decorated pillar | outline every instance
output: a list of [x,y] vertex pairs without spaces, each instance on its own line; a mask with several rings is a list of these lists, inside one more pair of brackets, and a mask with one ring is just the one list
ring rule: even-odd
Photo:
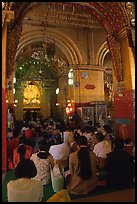
[[[59,79],[59,84],[58,82],[59,86],[59,94],[57,96],[58,107],[56,108],[58,108],[58,112],[61,119],[63,120],[64,118],[65,112],[66,114],[65,110],[67,101],[69,99],[68,96],[69,98],[68,93],[68,79],[67,75],[63,74],[65,75],[62,75]],[[74,95],[70,96],[73,97],[73,96]],[[63,83],[63,87],[62,85]]]
[[16,120],[20,121],[23,120],[23,87],[21,86],[17,88],[16,89],[15,99],[18,100],[18,104],[17,102],[15,109],[17,109],[13,112],[15,112],[15,116]]
[[9,9],[4,3],[3,1],[2,4],[2,23],[2,173],[5,173],[7,169],[7,144],[6,140],[7,130],[7,115],[6,98],[6,65],[7,57],[6,59],[7,53],[7,25],[10,21],[10,20],[14,18],[14,12],[10,10]]
[[50,88],[43,85],[42,88],[43,92],[42,90],[41,98],[40,113],[42,118],[44,119],[50,116]]
[[109,45],[112,56],[113,65],[115,74],[117,79],[115,83],[114,95],[114,114],[115,128],[115,132],[116,136],[120,136],[124,139],[128,137],[129,137],[134,140],[135,138],[135,111],[134,107],[135,99],[135,64],[134,60],[133,43],[131,40],[130,35],[130,30],[126,29],[121,30],[116,37],[112,37],[112,36],[108,38]]

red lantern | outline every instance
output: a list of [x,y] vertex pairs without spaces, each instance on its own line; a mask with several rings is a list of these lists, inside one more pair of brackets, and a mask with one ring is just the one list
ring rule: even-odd
[[68,114],[73,113],[75,109],[74,106],[74,100],[68,100],[66,107],[66,114]]

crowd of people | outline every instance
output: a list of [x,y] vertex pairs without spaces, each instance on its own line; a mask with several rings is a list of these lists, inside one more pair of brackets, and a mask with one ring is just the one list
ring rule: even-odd
[[98,122],[94,127],[91,120],[80,129],[80,126],[74,127],[64,123],[56,122],[50,118],[49,119],[39,124],[35,123],[31,124],[30,123],[24,124],[23,123],[15,124],[15,127],[7,135],[8,170],[13,170],[17,179],[9,182],[7,186],[8,200],[10,202],[28,201],[29,202],[41,202],[43,197],[43,186],[52,183],[51,174],[51,167],[53,170],[56,165],[59,169],[63,168],[67,174],[64,173],[64,188],[68,190],[69,193],[76,194],[86,194],[94,190],[97,186],[101,184],[99,176],[100,172],[105,172],[105,177],[102,179],[105,180],[105,185],[109,185],[117,189],[127,187],[133,183],[134,171],[134,156],[135,148],[133,142],[128,137],[125,141],[118,136],[113,136],[111,127],[108,125],[101,126]]

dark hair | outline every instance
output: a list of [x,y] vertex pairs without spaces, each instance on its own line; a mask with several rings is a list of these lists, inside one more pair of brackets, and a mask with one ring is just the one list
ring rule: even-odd
[[126,138],[124,141],[125,144],[128,144],[133,141],[132,140],[131,138]]
[[80,136],[81,138],[81,135],[80,134],[76,132],[74,135],[74,141],[75,139],[76,143]]
[[85,127],[85,132],[87,133],[91,133],[91,126],[87,125]]
[[42,139],[39,143],[38,141],[38,144],[40,152],[37,153],[37,156],[41,159],[47,159],[47,158],[49,155],[49,147],[50,147],[49,143],[48,143],[43,140]]
[[55,144],[62,144],[63,143],[62,138],[60,133],[56,133],[54,137],[55,139]]
[[48,132],[47,131],[43,131],[45,132],[42,132],[41,136],[45,139],[46,139],[46,140],[50,138],[50,136]]
[[93,127],[92,130],[95,135],[95,132],[98,132],[98,129],[95,127]]
[[106,132],[108,133],[112,133],[112,130],[110,126],[108,125],[104,125],[103,127]]
[[18,147],[18,152],[20,155],[20,161],[24,159],[25,159],[26,149],[25,145],[23,144]]
[[104,135],[103,134],[98,132],[98,133],[95,134],[98,141],[100,142],[104,140]]
[[19,132],[16,128],[16,131],[14,128],[13,133],[13,137],[16,138],[18,137],[19,133]]
[[7,130],[8,132],[12,132],[12,128],[8,128]]
[[124,140],[122,138],[118,137],[116,137],[113,142],[114,146],[115,145],[114,149],[119,149],[119,150],[123,149],[124,145]]
[[77,140],[77,144],[79,145],[80,149],[78,152],[77,157],[78,155],[78,160],[79,170],[78,177],[79,175],[82,179],[86,180],[92,177],[92,171],[90,163],[90,159],[89,150],[87,146],[88,144],[87,138],[84,136],[80,136]]
[[21,161],[17,164],[17,165],[14,170],[14,173],[17,178],[32,178],[36,176],[37,172],[36,166],[35,165],[33,161],[29,159],[25,159]]
[[25,136],[21,136],[19,139],[19,144],[25,144],[26,140],[25,142]]

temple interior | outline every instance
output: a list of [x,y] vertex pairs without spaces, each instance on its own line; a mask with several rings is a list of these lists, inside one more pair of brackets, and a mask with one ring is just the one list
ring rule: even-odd
[[76,111],[85,123],[92,121],[94,126],[97,122],[103,125],[110,125],[113,130],[113,134],[117,135],[124,139],[128,137],[135,141],[135,2],[2,2],[2,172],[7,173],[7,141],[8,111],[13,110],[15,121],[21,121],[25,120],[26,112],[32,113],[37,112],[37,123],[50,117],[57,121],[66,121],[71,118]]

